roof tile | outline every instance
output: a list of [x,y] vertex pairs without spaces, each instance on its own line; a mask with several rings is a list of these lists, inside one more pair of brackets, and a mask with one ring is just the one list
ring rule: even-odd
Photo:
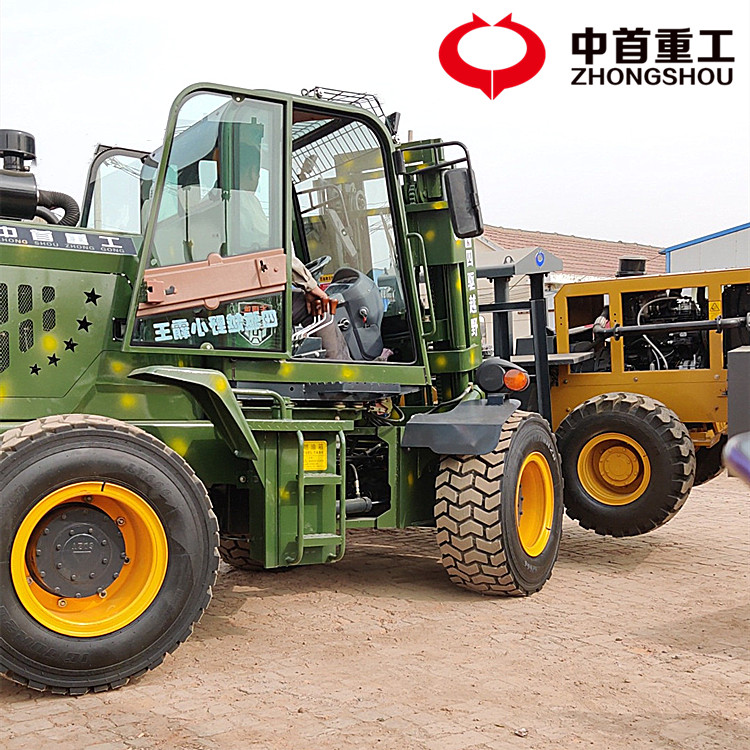
[[513,229],[484,225],[484,237],[504,249],[509,251],[532,246],[538,246],[551,252],[563,260],[563,272],[593,276],[610,277],[615,275],[618,269],[620,258],[624,256],[641,256],[647,259],[646,272],[650,274],[665,272],[665,256],[659,254],[660,248],[640,244],[591,239],[552,233]]

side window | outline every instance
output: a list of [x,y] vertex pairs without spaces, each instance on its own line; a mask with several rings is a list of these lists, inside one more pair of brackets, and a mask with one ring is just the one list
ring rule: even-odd
[[[177,130],[167,157],[166,176],[143,280],[143,288],[132,343],[188,348],[280,351],[284,347],[283,302],[286,279],[286,257],[282,246],[284,157],[283,105],[259,100],[201,93],[187,100],[180,111]],[[159,150],[145,160],[142,183],[143,212],[150,212],[155,199],[153,183],[164,154]]]
[[310,260],[331,255],[332,260],[326,270],[328,276],[341,267],[353,268],[365,274],[378,284],[384,302],[385,314],[394,314],[399,307],[403,312],[403,299],[396,255],[396,245],[387,187],[384,175],[382,150],[373,132],[365,123],[344,118],[326,119],[296,110],[293,155],[293,181],[299,205]]
[[352,359],[408,362],[414,359],[414,347],[409,324],[383,157],[383,147],[369,124],[340,113],[329,113],[298,107],[293,112],[292,141],[292,181],[298,213],[299,255],[315,268],[320,286],[339,303],[336,324],[342,332]]
[[114,153],[102,161],[97,167],[87,191],[87,204],[85,210],[86,219],[83,227],[104,231],[113,231],[137,234],[141,233],[140,190],[140,180],[142,164],[139,156],[122,153]]

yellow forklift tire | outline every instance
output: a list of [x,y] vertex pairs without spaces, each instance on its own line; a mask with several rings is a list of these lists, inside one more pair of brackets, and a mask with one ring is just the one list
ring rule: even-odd
[[218,526],[204,486],[183,458],[156,438],[131,425],[113,419],[88,415],[63,415],[35,420],[0,435],[0,675],[31,688],[72,695],[117,688],[157,665],[188,637],[209,602],[218,567]]
[[525,596],[540,590],[550,576],[559,550],[563,512],[560,461],[553,435],[546,421],[537,414],[516,411],[505,423],[496,449],[488,454],[477,456],[447,456],[442,459],[436,482],[436,514],[437,537],[443,564],[451,580],[463,588],[489,595]]
[[599,534],[621,537],[643,534],[662,525],[672,518],[684,504],[693,485],[696,466],[694,447],[688,431],[677,415],[660,402],[645,396],[629,393],[607,393],[592,398],[575,408],[560,425],[557,431],[565,484],[564,498],[566,513],[582,526]]

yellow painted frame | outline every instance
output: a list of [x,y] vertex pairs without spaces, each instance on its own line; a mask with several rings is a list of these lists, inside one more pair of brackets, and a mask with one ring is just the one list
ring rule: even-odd
[[[588,399],[607,392],[625,391],[649,396],[663,403],[677,414],[683,423],[699,423],[713,425],[727,421],[727,372],[723,365],[722,334],[712,330],[709,334],[710,368],[702,370],[624,371],[624,341],[611,339],[612,372],[572,373],[566,364],[559,367],[558,384],[551,389],[553,425],[554,430],[572,410]],[[721,313],[722,290],[725,285],[750,283],[750,269],[741,269],[644,276],[567,284],[561,287],[555,298],[555,324],[558,352],[569,352],[568,300],[575,297],[602,294],[608,294],[611,325],[623,325],[622,294],[670,288],[707,287],[712,318]]]

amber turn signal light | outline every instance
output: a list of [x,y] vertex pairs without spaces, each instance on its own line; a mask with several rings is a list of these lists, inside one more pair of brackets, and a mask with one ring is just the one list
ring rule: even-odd
[[503,382],[508,389],[514,391],[521,391],[528,387],[530,380],[527,372],[517,369],[508,369],[503,376]]

